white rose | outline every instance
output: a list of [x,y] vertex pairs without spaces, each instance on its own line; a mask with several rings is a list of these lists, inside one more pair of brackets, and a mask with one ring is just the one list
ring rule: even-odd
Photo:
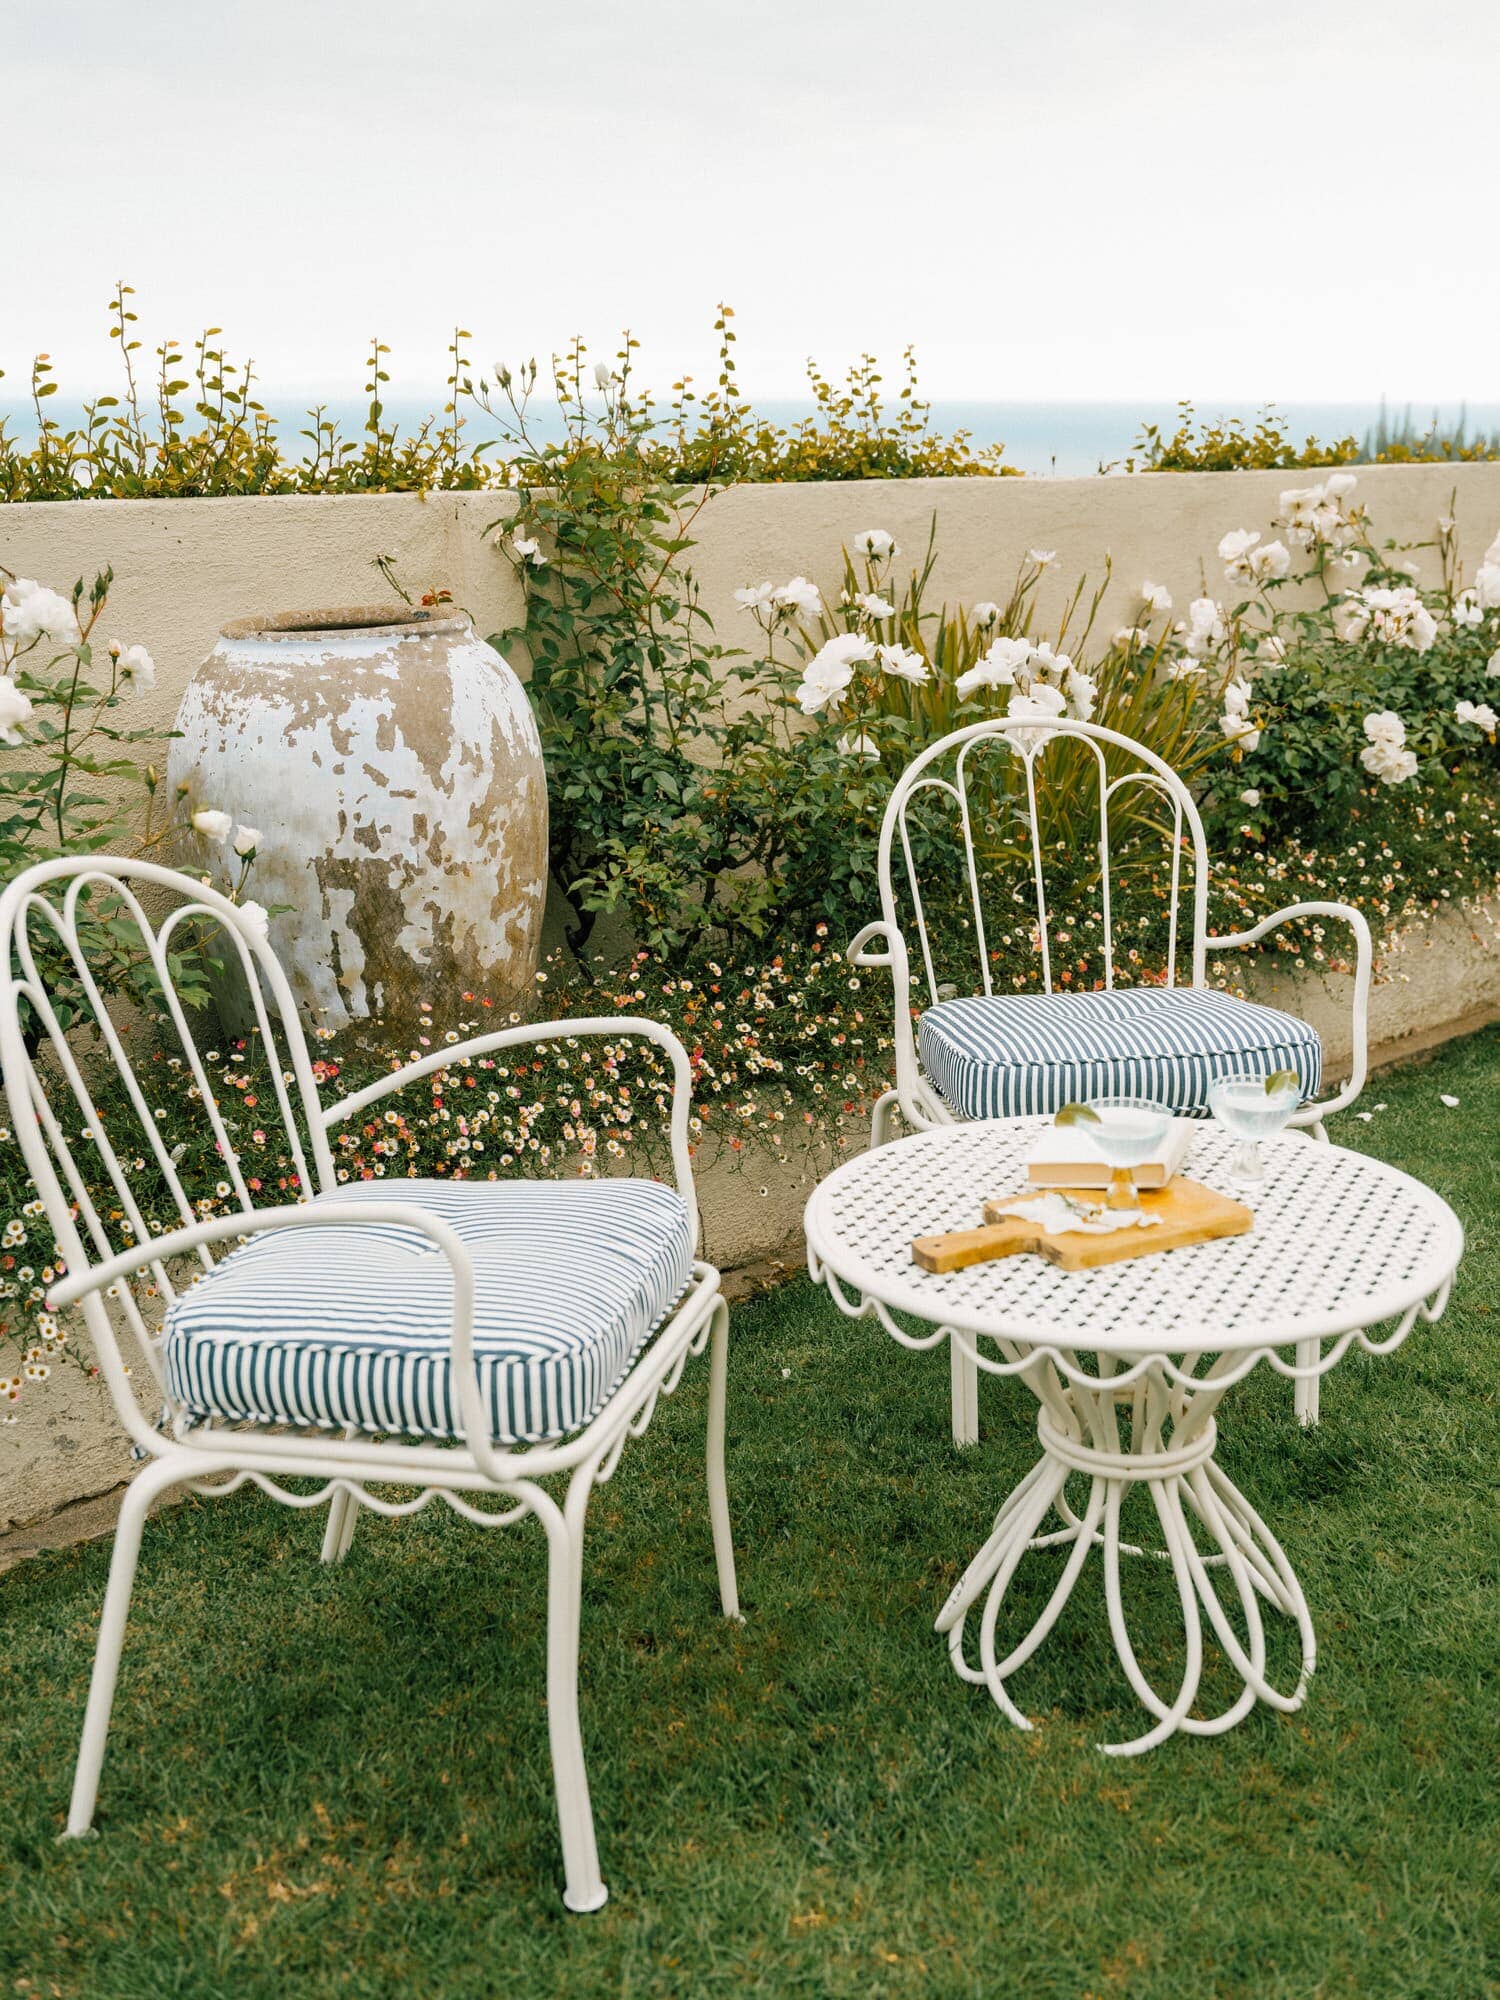
[[1226,577],[1232,582],[1246,582],[1252,580],[1253,572],[1249,558],[1250,550],[1261,540],[1259,531],[1241,529],[1225,533],[1218,546],[1218,553],[1226,568]]
[[1126,651],[1137,645],[1145,646],[1151,643],[1149,630],[1141,627],[1126,627],[1115,630],[1112,640],[1113,645]]
[[1458,722],[1475,726],[1493,737],[1497,728],[1497,718],[1495,710],[1488,704],[1476,704],[1467,700],[1461,700],[1455,705],[1455,718]]
[[546,565],[548,559],[537,540],[526,536],[518,529],[512,533],[512,545],[516,554],[523,562],[528,561],[538,567]]
[[242,928],[248,931],[257,942],[265,943],[269,936],[269,914],[261,903],[252,900],[236,905]]
[[243,824],[236,830],[233,841],[233,848],[236,854],[242,857],[248,857],[256,851],[261,844],[262,836],[258,829]]
[[1471,628],[1481,626],[1485,615],[1472,588],[1461,592],[1453,599],[1452,614],[1455,625],[1460,628]]
[[1242,677],[1237,675],[1226,684],[1222,698],[1226,714],[1243,716],[1248,713],[1251,696],[1251,687]]
[[1500,609],[1500,556],[1493,547],[1476,576],[1474,589],[1479,605],[1485,610]]
[[880,755],[878,747],[868,733],[862,731],[855,735],[845,733],[838,738],[837,747],[843,754],[863,760],[879,761]]
[[74,606],[70,600],[30,579],[17,579],[6,587],[0,602],[0,630],[19,646],[29,646],[44,635],[60,645],[71,646],[81,643],[81,634]]
[[21,743],[20,726],[25,723],[32,713],[31,699],[8,676],[0,676],[0,742],[14,747]]
[[1188,653],[1196,657],[1220,643],[1226,634],[1222,608],[1214,599],[1200,596],[1189,604],[1185,644]]
[[1069,710],[1075,719],[1086,722],[1091,719],[1095,709],[1097,698],[1097,685],[1093,678],[1084,672],[1075,668],[1068,672],[1065,683],[1065,689]]
[[136,691],[147,691],[156,685],[156,673],[154,660],[145,647],[135,644],[127,648],[119,655],[118,668],[120,674]]
[[1154,613],[1168,613],[1173,607],[1173,599],[1168,589],[1164,586],[1147,580],[1141,585],[1141,596],[1143,604]]
[[232,825],[231,815],[224,811],[213,809],[202,809],[192,815],[192,826],[199,833],[210,840],[223,841],[229,836]]
[[1259,582],[1280,581],[1288,575],[1290,568],[1290,553],[1285,544],[1278,540],[1263,545],[1252,552],[1249,558],[1250,569],[1255,580]]
[[1367,713],[1363,721],[1364,732],[1372,744],[1383,745],[1399,750],[1405,743],[1406,731],[1404,722],[1395,712],[1387,711]]
[[1054,651],[1049,643],[1043,642],[1031,647],[1031,664],[1036,671],[1053,681],[1061,682],[1073,668],[1073,662],[1070,656]]
[[601,360],[594,365],[593,374],[596,385],[600,390],[608,390],[612,384],[614,377],[613,372],[607,363]]
[[821,593],[816,585],[802,575],[796,575],[775,590],[774,599],[777,606],[788,613],[810,619],[818,616],[822,609]]
[[1486,676],[1491,678],[1500,677],[1500,648],[1490,656],[1486,668]]
[[889,559],[899,552],[891,534],[881,529],[870,529],[856,534],[852,541],[856,552],[873,562],[882,562]]
[[864,616],[877,620],[881,620],[893,616],[895,607],[876,593],[856,593],[853,603]]
[[877,661],[883,671],[914,683],[921,683],[929,680],[929,669],[926,660],[916,650],[897,645],[879,645],[876,650]]
[[1253,809],[1259,806],[1261,799],[1261,794],[1258,788],[1250,787],[1240,793],[1240,801],[1247,807]]
[[1062,715],[1067,707],[1067,701],[1060,690],[1045,683],[1036,683],[1029,693],[1016,692],[1010,699],[1007,708],[1007,718],[1050,720]]
[[955,691],[960,699],[965,699],[980,687],[1010,686],[1015,684],[1017,672],[1025,669],[1031,657],[1031,645],[1024,638],[1001,636],[994,641],[975,666],[956,680]]
[[1054,562],[1058,552],[1054,550],[1045,550],[1037,548],[1032,548],[1027,550],[1027,559],[1040,568],[1044,568]]
[[803,714],[810,716],[836,706],[852,680],[854,666],[874,659],[874,646],[859,634],[841,634],[830,640],[804,665],[802,681],[797,690],[797,698]]
[[1336,472],[1329,475],[1324,484],[1324,491],[1330,498],[1341,499],[1357,486],[1357,476],[1347,472]]
[[1370,612],[1367,606],[1356,597],[1351,596],[1340,600],[1333,606],[1332,621],[1336,638],[1345,643],[1355,643],[1364,637],[1369,625]]
[[1412,650],[1424,654],[1435,644],[1438,634],[1437,620],[1430,610],[1425,605],[1414,608],[1403,643]]
[[1360,760],[1366,770],[1386,784],[1394,785],[1406,782],[1417,775],[1418,761],[1413,753],[1389,742],[1381,740],[1370,743],[1360,754]]
[[1001,608],[996,602],[985,600],[974,605],[971,614],[971,622],[980,629],[987,630],[997,622],[1001,614]]
[[[1056,688],[1044,682],[1036,682],[1029,693],[1018,691],[1012,694],[1007,707],[1007,720],[1033,720],[1046,723],[1054,722],[1065,713],[1067,704],[1063,694]],[[1051,732],[1044,730],[1019,731],[1010,738],[1012,748],[1019,754],[1027,754],[1046,742]]]
[[775,587],[768,580],[756,586],[747,586],[736,590],[733,594],[735,603],[742,608],[753,612],[771,606],[775,601]]

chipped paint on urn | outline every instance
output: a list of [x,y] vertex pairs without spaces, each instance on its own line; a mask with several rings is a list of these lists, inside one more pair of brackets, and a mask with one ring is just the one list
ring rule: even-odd
[[293,613],[228,625],[184,693],[168,767],[172,784],[189,783],[191,808],[218,807],[262,836],[245,894],[268,906],[291,906],[272,920],[272,942],[307,1015],[331,1029],[371,1016],[410,1021],[424,1001],[445,1012],[467,991],[506,1001],[530,986],[536,970],[546,884],[548,805],[539,735],[524,689],[504,658],[477,636],[467,615],[394,606]]

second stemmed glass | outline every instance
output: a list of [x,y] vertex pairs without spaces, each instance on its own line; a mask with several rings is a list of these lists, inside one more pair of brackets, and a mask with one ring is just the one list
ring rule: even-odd
[[1209,1106],[1217,1122],[1238,1142],[1228,1168],[1231,1179],[1244,1188],[1255,1188],[1265,1179],[1265,1167],[1259,1143],[1283,1129],[1302,1102],[1301,1081],[1293,1071],[1278,1071],[1268,1075],[1260,1070],[1245,1068],[1212,1079],[1208,1091]]

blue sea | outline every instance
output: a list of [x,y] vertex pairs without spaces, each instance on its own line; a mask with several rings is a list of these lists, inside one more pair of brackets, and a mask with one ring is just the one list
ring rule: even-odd
[[[934,433],[968,430],[976,446],[1003,442],[1005,461],[1035,476],[1088,476],[1119,466],[1137,449],[1143,426],[1150,422],[1169,435],[1178,425],[1177,405],[1167,401],[995,401],[934,399],[929,420]],[[1297,442],[1309,436],[1325,441],[1351,435],[1362,441],[1383,421],[1393,430],[1409,423],[1419,433],[1432,429],[1451,437],[1463,423],[1468,437],[1500,434],[1500,402],[1434,403],[1391,399],[1387,402],[1287,402],[1273,405],[1277,415]],[[287,457],[300,457],[308,395],[263,393],[265,404],[277,416],[280,442]],[[442,403],[441,392],[428,399],[392,396],[385,404],[383,422],[409,432]],[[1251,429],[1266,405],[1204,397],[1195,404],[1199,423],[1237,418]],[[323,404],[323,416],[336,420],[344,437],[359,440],[367,411],[358,398],[330,396]],[[35,438],[35,420],[30,405],[0,399],[0,420],[11,438],[24,444]],[[808,400],[767,398],[756,408],[786,426],[815,413]],[[49,417],[65,427],[81,422],[81,405],[59,395],[48,402]],[[481,413],[470,412],[470,437],[483,438],[489,429]]]

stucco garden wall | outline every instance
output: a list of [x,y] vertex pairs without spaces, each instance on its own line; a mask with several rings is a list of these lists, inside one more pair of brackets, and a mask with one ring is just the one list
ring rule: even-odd
[[[262,612],[382,601],[390,595],[372,562],[389,554],[410,587],[447,586],[486,635],[519,619],[520,593],[509,565],[481,540],[485,526],[515,509],[513,494],[440,494],[32,504],[0,507],[0,565],[61,588],[109,563],[116,573],[107,634],[147,645],[158,665],[158,684],[138,710],[142,723],[169,725],[188,678],[224,622]],[[1073,479],[965,479],[732,487],[716,495],[700,514],[692,560],[721,639],[745,645],[756,636],[731,595],[743,583],[803,573],[831,588],[840,576],[840,547],[865,526],[893,531],[902,549],[896,573],[921,556],[934,512],[938,527],[937,599],[1004,599],[1017,565],[1030,547],[1058,552],[1041,598],[1044,623],[1085,570],[1097,580],[1112,557],[1114,583],[1101,612],[1105,634],[1130,618],[1143,577],[1166,583],[1178,600],[1223,585],[1216,544],[1230,526],[1268,527],[1281,491],[1316,476],[1275,472]],[[1380,535],[1415,541],[1431,537],[1438,517],[1456,508],[1462,555],[1471,568],[1500,527],[1499,463],[1362,468],[1358,485]]]

